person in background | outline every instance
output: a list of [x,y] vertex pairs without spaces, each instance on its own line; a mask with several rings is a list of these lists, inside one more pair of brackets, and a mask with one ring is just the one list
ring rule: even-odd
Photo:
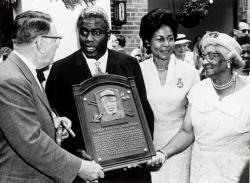
[[188,46],[191,41],[187,39],[185,34],[177,34],[177,37],[175,41],[175,47],[174,54],[177,59],[182,61],[186,62],[191,65],[194,66],[193,55],[193,54],[188,47]]
[[[186,97],[191,87],[200,81],[198,73],[194,67],[187,63],[176,59],[172,54],[175,48],[175,41],[177,34],[177,23],[172,14],[165,10],[161,9],[156,9],[149,12],[141,18],[140,36],[148,53],[152,53],[152,57],[140,63],[141,68],[144,80],[146,86],[147,96],[155,116],[155,120],[154,124],[155,128],[154,133],[154,139],[153,141],[156,149],[160,149],[178,132],[181,127],[186,111],[187,98]],[[187,183],[189,180],[189,168],[190,164],[191,148],[189,148],[182,153],[172,158],[167,159],[167,162],[161,167],[159,171],[152,172],[152,183],[164,183],[168,182],[179,183]]]
[[248,23],[244,22],[239,22],[238,25],[238,29],[241,33],[246,34],[248,34],[249,36],[250,32],[250,27]]
[[[0,148],[0,182],[7,183],[36,183],[41,182],[45,183],[62,182],[72,182],[77,175],[82,179],[86,181],[94,181],[104,176],[101,166],[95,162],[83,160],[68,152],[61,148],[56,142],[59,142],[56,134],[59,130],[59,126],[64,125],[69,129],[71,126],[71,122],[68,118],[55,116],[50,107],[40,82],[37,77],[36,70],[51,64],[56,50],[58,46],[60,37],[57,33],[54,23],[49,15],[38,11],[26,11],[16,16],[12,32],[12,38],[14,46],[14,50],[10,53],[8,57],[4,62],[0,64]],[[60,128],[61,132],[66,131]]]
[[9,54],[12,50],[12,49],[3,45],[4,41],[4,35],[2,31],[1,30],[0,28],[0,63],[6,59]]
[[242,35],[238,35],[237,38],[238,43],[240,44],[242,49],[242,53],[241,56],[244,62],[245,62],[245,66],[240,70],[239,69],[239,74],[243,76],[246,76],[246,79],[249,79],[250,65],[250,39],[250,35],[244,34],[245,35],[240,34]]
[[199,76],[200,74],[200,79],[202,80],[206,78],[205,73],[205,71],[202,65],[202,60],[203,60],[201,48],[200,43],[200,41],[202,37],[201,35],[200,35],[195,38],[193,44],[194,42],[193,51],[193,56],[194,64],[197,71],[198,69]]
[[[110,49],[107,49],[107,43],[110,37],[110,27],[108,21],[109,19],[105,11],[102,8],[95,6],[84,8],[80,14],[77,23],[77,31],[79,35],[79,40],[81,48],[67,57],[54,63],[51,69],[46,85],[46,91],[51,106],[57,110],[59,114],[68,117],[72,122],[72,129],[77,134],[75,138],[68,137],[62,144],[65,149],[73,153],[85,148],[83,136],[81,129],[72,89],[72,85],[81,83],[90,78],[104,73],[118,75],[126,77],[135,77],[135,82],[151,134],[153,134],[153,126],[154,116],[152,110],[146,97],[146,91],[140,67],[136,59],[128,55],[120,53]],[[133,183],[151,183],[150,170],[143,166],[141,167],[133,168],[126,171],[121,169],[110,171],[106,173],[103,182],[118,183],[122,183],[126,182]]]
[[160,150],[164,153],[157,153],[157,156],[147,163],[152,164],[163,162],[167,159],[175,156],[193,144],[191,162],[190,183],[204,183],[208,182],[217,183],[239,183],[241,178],[245,179],[243,175],[244,168],[249,166],[250,148],[250,91],[250,83],[237,75],[235,71],[243,67],[244,63],[241,57],[241,47],[234,38],[226,34],[217,32],[209,32],[204,35],[201,42],[203,57],[203,66],[208,77],[193,87],[188,94],[188,107],[183,124],[179,132]]
[[0,63],[6,59],[10,53],[11,53],[12,49],[8,47],[1,47],[0,50]]
[[124,48],[126,44],[126,40],[125,36],[121,35],[116,35],[116,39],[113,40],[114,44],[113,45],[113,49],[121,53],[127,54],[126,53],[125,51]]
[[141,39],[140,40],[140,45],[138,46],[139,47],[132,50],[130,55],[133,57],[135,57],[139,63],[145,61],[143,60],[149,59],[152,55],[148,53],[147,52],[146,48],[145,48]]
[[232,35],[230,35],[236,39],[240,36],[249,35],[250,33],[250,25],[248,23],[241,21],[238,22],[238,27],[237,29],[233,29],[232,31]]
[[114,47],[117,43],[115,42],[116,38],[116,36],[114,34],[110,33],[110,37],[107,44],[107,48],[109,49],[113,49]]

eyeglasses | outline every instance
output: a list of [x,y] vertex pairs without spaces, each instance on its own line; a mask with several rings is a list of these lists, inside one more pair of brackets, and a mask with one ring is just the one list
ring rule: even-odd
[[57,39],[61,40],[63,38],[60,36],[53,36],[43,35],[40,37],[46,38]]
[[221,53],[215,52],[210,52],[204,55],[202,55],[200,56],[204,59],[203,60],[205,59],[209,62],[214,62],[215,60],[218,61],[221,57]]
[[239,31],[243,32],[241,33],[250,33],[250,29],[243,29]]
[[62,39],[62,36],[51,36],[47,35],[43,35],[40,37],[46,38],[55,39],[56,40],[56,44],[59,44],[61,39]]
[[97,37],[105,33],[107,33],[107,31],[105,31],[97,29],[93,29],[89,30],[85,29],[80,29],[79,33],[81,33],[79,34],[85,37],[88,37],[90,32],[92,36]]

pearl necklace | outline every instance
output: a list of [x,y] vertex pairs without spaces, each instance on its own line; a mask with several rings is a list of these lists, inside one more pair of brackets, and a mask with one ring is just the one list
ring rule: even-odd
[[160,68],[158,66],[155,62],[154,63],[156,67],[157,71],[164,72],[168,70],[168,66],[166,64],[164,67]]
[[167,68],[157,68],[157,71],[163,72],[167,71]]
[[233,75],[230,80],[226,83],[222,85],[219,85],[215,83],[214,82],[212,79],[212,84],[215,89],[220,90],[224,90],[228,88],[232,85],[235,80],[236,82],[236,77],[237,76]]

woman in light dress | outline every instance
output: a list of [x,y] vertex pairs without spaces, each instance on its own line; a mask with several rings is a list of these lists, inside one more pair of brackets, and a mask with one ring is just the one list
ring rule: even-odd
[[[148,54],[152,53],[153,57],[142,62],[140,64],[147,92],[147,97],[153,110],[155,118],[154,127],[155,125],[154,135],[154,139],[153,141],[156,149],[161,149],[179,130],[182,124],[186,110],[187,99],[186,98],[187,94],[192,86],[199,81],[199,76],[194,67],[182,61],[178,60],[172,55],[175,45],[175,40],[177,33],[177,24],[170,13],[161,9],[156,9],[151,11],[143,17],[141,21],[140,34],[143,43],[147,50]],[[191,148],[189,148],[182,153],[167,160],[167,161],[161,169],[152,173],[152,183],[189,183],[190,156]]]
[[209,78],[203,80],[192,88],[188,95],[188,109],[181,129],[174,137],[149,163],[152,165],[164,162],[166,158],[170,158],[177,153],[181,152],[193,143],[192,152],[190,178],[190,183],[238,183],[242,181],[241,178],[250,158],[250,83],[237,75],[235,71],[243,67],[244,63],[241,57],[241,48],[235,39],[223,33],[215,32],[206,33],[201,42],[202,50],[204,59],[202,63],[206,74]]

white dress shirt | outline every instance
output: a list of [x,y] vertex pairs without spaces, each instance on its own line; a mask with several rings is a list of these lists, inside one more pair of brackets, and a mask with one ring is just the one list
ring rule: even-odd
[[91,72],[92,76],[94,76],[96,67],[95,63],[96,61],[100,62],[100,66],[99,66],[102,72],[105,73],[106,73],[106,69],[108,56],[108,51],[106,50],[105,54],[100,58],[98,60],[90,58],[87,58],[83,52],[82,53],[84,57],[86,60],[88,66]]

